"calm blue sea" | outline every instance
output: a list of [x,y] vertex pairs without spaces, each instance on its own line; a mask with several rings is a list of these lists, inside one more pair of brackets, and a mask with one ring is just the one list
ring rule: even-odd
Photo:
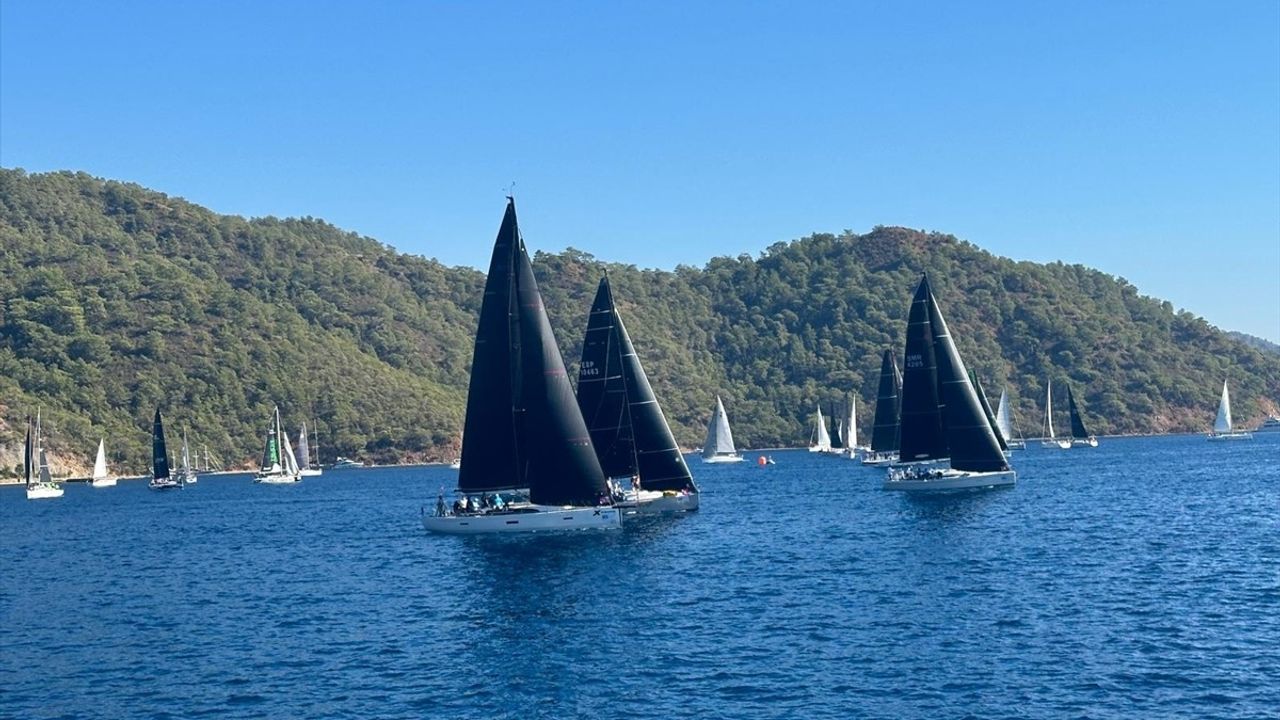
[[446,468],[375,469],[330,473],[295,487],[254,487],[245,476],[208,477],[186,491],[156,494],[137,481],[102,490],[71,484],[62,500],[27,502],[18,487],[0,487],[0,716],[16,718],[244,717],[427,718],[699,717],[704,718],[1136,718],[1276,717],[1280,703],[1280,434],[1241,443],[1210,444],[1199,437],[1104,439],[1097,450],[1050,451],[1036,447],[1016,454],[1017,488],[938,499],[915,499],[879,490],[880,471],[804,452],[774,452],[775,467],[691,465],[704,492],[700,514],[632,524],[621,532],[498,538],[429,536],[419,526],[418,510],[457,477]]

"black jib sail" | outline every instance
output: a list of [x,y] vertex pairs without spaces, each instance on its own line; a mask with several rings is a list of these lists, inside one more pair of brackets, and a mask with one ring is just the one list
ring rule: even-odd
[[1067,385],[1068,394],[1068,399],[1071,427],[1071,431],[1073,439],[1087,439],[1091,436],[1084,424],[1070,384]]

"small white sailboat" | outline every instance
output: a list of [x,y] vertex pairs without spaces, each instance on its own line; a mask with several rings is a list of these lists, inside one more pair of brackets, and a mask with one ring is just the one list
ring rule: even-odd
[[183,435],[183,442],[180,458],[180,464],[176,473],[178,481],[182,486],[197,484],[198,480],[197,470],[192,460],[188,442],[187,432],[184,426]]
[[851,459],[855,459],[859,452],[865,453],[869,451],[869,447],[859,446],[856,413],[856,397],[851,397],[850,400],[848,418],[844,423],[843,442],[844,446],[843,455]]
[[[299,475],[305,477],[320,476],[323,472],[318,462],[313,464],[312,459],[311,444],[309,438],[307,426],[304,420],[300,429],[296,455],[296,463],[299,469]],[[317,435],[316,454],[318,458],[318,435]]]
[[[519,230],[513,200],[509,200],[493,249],[480,312],[468,391],[458,488],[463,497],[450,510],[441,494],[432,513],[423,507],[422,524],[427,531],[451,534],[467,534],[620,529],[623,515],[613,504],[606,479],[568,377]],[[518,490],[528,488],[527,500]]]
[[105,439],[100,439],[92,475],[89,481],[89,486],[97,488],[114,487],[118,481],[116,477],[108,473],[105,451]]
[[808,449],[811,452],[830,452],[832,448],[831,439],[827,428],[825,419],[819,406],[816,411],[815,424],[814,430],[811,434],[811,443]]
[[1071,441],[1068,437],[1060,439],[1056,437],[1053,423],[1052,400],[1052,382],[1050,379],[1047,383],[1045,411],[1045,416],[1043,428],[1043,434],[1041,443],[1042,447],[1051,448],[1067,449],[1071,447]]
[[1016,483],[1016,475],[1002,451],[993,426],[955,346],[925,275],[913,299],[908,321],[902,401],[903,415],[901,443],[905,460],[934,460],[943,454],[947,455],[946,465],[915,462],[890,468],[884,489],[920,493],[933,493],[1010,486]]
[[741,462],[745,459],[737,453],[734,443],[726,411],[719,395],[716,395],[716,408],[708,426],[708,431],[701,455],[703,463],[732,463]]
[[180,481],[180,477],[174,477],[171,472],[167,455],[167,447],[161,412],[157,408],[153,421],[153,473],[147,487],[154,490],[160,490],[183,489],[183,485]]
[[1219,407],[1212,431],[1207,435],[1207,439],[1211,441],[1244,440],[1252,440],[1252,434],[1246,431],[1239,431],[1233,430],[1233,426],[1227,381],[1224,380]]
[[1010,450],[1025,448],[1025,443],[1019,432],[1015,432],[1007,391],[1002,390],[996,415],[996,424],[998,429]]
[[31,417],[27,417],[27,430],[24,451],[24,474],[26,498],[30,500],[59,498],[65,493],[63,487],[52,479],[49,466],[47,453],[43,445],[39,415],[33,426]]
[[290,484],[299,482],[301,478],[295,457],[287,435],[282,428],[278,406],[273,411],[260,468],[254,479],[254,483],[267,484]]

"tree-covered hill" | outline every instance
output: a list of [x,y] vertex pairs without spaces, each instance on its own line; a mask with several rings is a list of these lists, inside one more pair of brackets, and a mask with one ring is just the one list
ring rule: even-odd
[[[174,430],[189,427],[193,440],[231,464],[252,459],[272,403],[278,403],[290,426],[315,418],[326,462],[338,453],[386,461],[456,455],[483,274],[408,255],[314,219],[246,219],[222,215],[142,187],[69,173],[31,174],[0,169],[0,465],[13,469],[24,414],[41,407],[56,455],[83,464],[99,436],[106,436],[114,464],[140,472],[146,467],[151,413],[161,406]],[[901,349],[907,306],[921,270],[929,272],[961,352],[991,392],[1008,386],[1024,433],[1037,433],[1046,379],[1073,383],[1094,429],[1100,433],[1203,430],[1212,417],[1223,376],[1231,379],[1235,414],[1240,420],[1257,421],[1280,394],[1280,357],[1260,351],[1161,301],[1142,296],[1126,281],[1079,266],[1018,262],[996,257],[949,236],[891,227],[864,234],[820,235],[772,246],[758,257],[715,258],[704,267],[660,271],[603,263],[577,251],[537,255],[534,267],[567,362],[575,365],[587,313],[600,273],[608,268],[624,317],[680,442],[698,445],[717,392],[724,396],[740,445],[758,447],[803,442],[812,408],[856,392],[862,424],[869,423],[881,349]],[[554,245],[554,238],[529,238],[534,246]]]

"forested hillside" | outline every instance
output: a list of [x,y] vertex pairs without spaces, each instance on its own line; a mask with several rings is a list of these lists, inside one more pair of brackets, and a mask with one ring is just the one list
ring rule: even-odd
[[[290,427],[314,417],[326,462],[338,453],[382,461],[454,456],[460,433],[474,328],[484,279],[482,273],[411,256],[317,220],[228,217],[138,186],[67,173],[33,175],[0,169],[0,447],[0,463],[13,469],[23,415],[41,407],[57,455],[83,464],[99,436],[106,436],[115,465],[140,472],[146,467],[151,413],[161,406],[175,431],[187,426],[194,440],[232,465],[253,458],[272,403],[278,403]],[[869,422],[881,348],[901,346],[908,302],[921,271],[928,271],[962,353],[991,392],[1008,386],[1024,433],[1037,433],[1046,379],[1072,383],[1098,433],[1204,430],[1212,418],[1223,377],[1230,377],[1236,419],[1256,422],[1280,395],[1280,357],[1258,350],[1163,302],[1142,296],[1128,282],[1085,267],[1008,261],[946,235],[878,227],[866,235],[820,235],[772,246],[758,257],[716,258],[703,267],[660,271],[603,263],[575,250],[535,256],[538,279],[567,362],[575,363],[594,287],[606,266],[633,339],[680,442],[697,446],[718,391],[724,397],[740,446],[801,444],[814,406],[856,393],[863,424]],[[526,238],[533,247],[556,246],[555,237]],[[493,219],[496,231],[503,204],[496,198]],[[487,244],[490,237],[458,240]]]

